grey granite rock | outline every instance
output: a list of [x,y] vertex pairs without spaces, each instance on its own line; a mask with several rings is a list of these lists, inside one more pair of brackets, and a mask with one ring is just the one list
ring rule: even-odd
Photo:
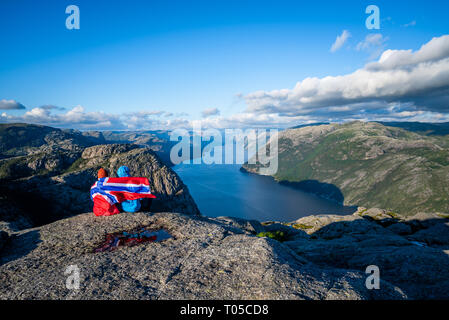
[[408,235],[408,239],[416,241],[425,243],[429,245],[444,245],[449,246],[449,222],[446,223],[440,223],[432,226],[426,229],[419,230],[419,231],[409,236]]
[[[333,216],[313,216],[301,219],[295,222],[307,223],[314,228],[307,229],[310,237],[283,242],[302,257],[323,267],[363,270],[370,265],[375,265],[380,268],[381,278],[399,287],[411,298],[422,299],[449,299],[449,257],[447,248],[448,242],[449,227],[445,219],[436,219],[431,215],[423,215],[417,224],[422,228],[426,226],[431,226],[426,229],[418,229],[409,225],[411,220],[407,220],[406,223],[400,222],[385,227],[375,219],[367,219],[347,216],[340,218]],[[408,234],[414,232],[414,234],[401,236],[403,230]]]
[[387,229],[399,235],[407,235],[412,233],[412,227],[408,224],[399,222],[391,225],[387,227]]
[[256,234],[265,231],[265,229],[259,221],[255,220],[247,220],[239,218],[233,217],[221,216],[223,217],[212,218],[210,219],[219,221],[221,223],[247,231],[253,234]]
[[3,231],[0,230],[0,252],[7,243],[9,236],[7,232]]
[[[287,246],[272,239],[255,237],[250,230],[239,228],[237,223],[230,227],[229,221],[169,213],[143,214],[124,214],[108,217],[94,217],[92,212],[16,233],[3,251],[0,261],[0,299],[7,299],[401,299],[406,297],[401,290],[382,280],[380,290],[368,290],[365,285],[366,275],[361,271],[338,268],[320,267],[299,256]],[[131,247],[119,247],[116,251],[93,253],[94,248],[99,246],[107,233],[126,231],[142,226],[163,228],[175,237],[166,241],[142,244]],[[64,273],[70,265],[79,267],[80,277],[80,286],[78,290],[66,288],[66,282],[69,275]]]

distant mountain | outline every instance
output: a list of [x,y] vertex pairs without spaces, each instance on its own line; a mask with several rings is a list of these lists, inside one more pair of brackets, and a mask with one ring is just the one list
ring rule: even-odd
[[[415,122],[390,122],[374,121],[381,124],[386,126],[402,128],[403,129],[414,132],[426,135],[449,135],[449,122],[437,123]],[[324,125],[331,124],[328,122],[317,122],[319,123],[305,124],[294,126],[288,129],[297,129],[305,127]]]
[[[350,122],[352,123],[315,126],[287,130],[279,133],[279,171],[274,175],[275,179],[307,191],[311,191],[349,205],[386,208],[407,215],[419,212],[449,212],[449,136],[427,135],[415,133],[401,128],[387,126],[374,122]],[[260,166],[246,164],[242,167],[249,172],[258,173]]]
[[83,134],[79,131],[73,130],[65,130],[39,125],[19,123],[13,124],[0,124],[0,159],[13,156],[19,156],[37,153],[45,149],[49,149],[53,148],[63,150],[73,150],[82,147],[86,147],[104,143],[104,139],[100,136],[97,137]]
[[170,159],[170,151],[172,146],[178,142],[176,141],[170,141],[169,131],[161,130],[156,130],[152,131],[106,131],[100,132],[104,138],[106,143],[128,143],[148,147],[152,150],[168,165],[172,166],[173,164]]
[[[151,131],[103,131],[102,134],[107,143],[128,143],[148,147],[152,150],[168,165],[172,166],[174,165],[170,158],[170,152],[173,146],[179,142],[177,141],[170,141],[170,131],[166,130],[155,130]],[[196,139],[193,139],[193,136],[200,137],[191,131],[188,132],[190,139],[190,160],[193,160],[194,155],[193,148],[195,143],[197,143]],[[211,142],[209,141],[205,141],[201,140],[200,145],[194,146],[202,149]],[[221,134],[225,134],[224,130],[221,130]]]
[[378,122],[386,126],[402,128],[406,130],[422,134],[429,135],[449,135],[449,122],[439,123],[435,123],[413,122]]
[[172,166],[170,159],[170,152],[171,148],[176,142],[171,142],[168,131],[159,130],[155,131],[81,131],[70,129],[60,129],[47,126],[22,123],[15,123],[13,124],[0,124],[0,159],[31,154],[36,154],[49,149],[58,150],[72,150],[101,144],[124,143],[147,147],[156,153],[167,165]]
[[318,122],[320,123],[305,124],[294,126],[288,129],[298,129],[300,128],[313,126],[326,125],[330,123],[327,122]]

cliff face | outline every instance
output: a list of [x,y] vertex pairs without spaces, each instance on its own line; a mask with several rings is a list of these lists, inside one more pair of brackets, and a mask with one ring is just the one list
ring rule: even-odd
[[[309,185],[318,186],[320,184],[338,189],[340,197],[336,200],[347,205],[387,208],[405,215],[411,215],[421,212],[449,212],[449,188],[447,184],[449,177],[449,136],[428,136],[376,123],[351,122],[343,125],[335,124],[307,127],[283,131],[279,135],[279,170],[274,176],[275,180],[291,182],[299,188],[304,187],[306,192]],[[259,166],[247,164],[243,166],[247,171],[259,173]]]
[[109,143],[122,143],[133,144],[147,147],[154,151],[163,162],[170,166],[173,165],[170,159],[170,153],[171,147],[177,143],[177,141],[170,141],[169,131],[159,130],[154,131],[139,131],[123,132],[105,131],[101,133],[105,140]]
[[84,135],[80,132],[75,130],[63,130],[46,126],[27,124],[19,124],[0,124],[0,159],[5,157],[35,154],[46,150],[55,149],[59,149],[71,151],[80,150],[80,148],[91,146],[97,144],[105,143],[104,138],[100,135]]
[[[344,216],[325,215],[305,217],[289,224],[267,223],[227,217],[211,218],[173,213],[148,213],[124,214],[108,217],[95,217],[91,212],[60,220],[41,227],[24,230],[2,238],[3,248],[0,252],[0,299],[408,299],[449,299],[448,219],[437,215],[421,214],[406,218],[391,214],[385,210],[360,208],[354,215]],[[132,246],[120,245],[113,251],[100,251],[110,234],[135,233],[142,229],[149,230],[162,229],[171,235],[169,239],[159,242],[145,242]],[[366,267],[376,265],[380,272],[380,289],[366,289]],[[80,276],[79,290],[68,289],[65,284],[69,276],[63,272],[70,266],[77,266]],[[260,232],[271,233],[283,231],[283,242],[261,236]]]
[[[272,239],[255,237],[254,233],[264,229],[258,222],[229,218],[214,219],[169,213],[149,213],[124,214],[108,217],[96,217],[90,212],[37,228],[23,231],[10,238],[0,258],[0,299],[360,299],[389,298],[400,299],[405,297],[401,290],[385,281],[381,282],[382,290],[368,290],[365,286],[365,275],[363,271],[319,267],[298,255],[288,247]],[[150,242],[128,247],[118,247],[115,251],[93,252],[104,242],[105,234],[117,232],[132,232],[138,228],[162,228],[172,235],[170,239],[160,242]],[[78,290],[66,289],[67,276],[63,272],[70,266],[76,266],[80,273],[80,286]],[[302,232],[292,229],[292,237],[303,237]]]
[[[6,137],[25,136],[27,139],[16,138],[16,147],[3,152],[4,157],[0,162],[0,230],[13,231],[40,225],[77,214],[91,211],[93,206],[89,191],[96,178],[97,170],[101,167],[107,168],[111,176],[115,176],[116,170],[122,165],[127,165],[134,176],[143,176],[149,179],[152,191],[156,196],[151,209],[153,212],[174,211],[187,214],[198,215],[199,211],[187,188],[175,172],[168,167],[152,150],[137,145],[123,144],[92,145],[93,137],[46,127],[16,125],[5,127],[1,141],[7,141]],[[9,142],[1,145],[4,149],[11,146]],[[94,135],[94,139],[100,139]]]
[[302,257],[322,267],[338,268],[359,270],[365,268],[369,265],[376,265],[379,269],[381,278],[399,287],[409,298],[418,299],[449,299],[449,215],[422,213],[406,217],[381,209],[368,209],[360,207],[353,215],[344,216],[332,215],[324,215],[304,217],[289,225],[305,232],[307,236],[283,242],[290,248]]

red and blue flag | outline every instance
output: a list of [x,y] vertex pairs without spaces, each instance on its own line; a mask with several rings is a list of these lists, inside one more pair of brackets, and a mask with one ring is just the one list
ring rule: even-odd
[[145,198],[156,198],[151,192],[148,178],[140,177],[125,177],[117,178],[105,177],[107,178],[102,178],[95,182],[90,191],[92,200],[97,197],[101,197],[111,205],[124,202],[122,201],[135,200]]

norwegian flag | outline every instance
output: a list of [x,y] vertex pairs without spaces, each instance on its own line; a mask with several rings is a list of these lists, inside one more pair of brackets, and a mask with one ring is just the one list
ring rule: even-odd
[[141,177],[127,177],[115,178],[105,177],[107,178],[102,178],[95,182],[90,191],[92,200],[97,197],[100,197],[112,205],[128,200],[134,200],[144,198],[156,198],[151,192],[148,179]]

